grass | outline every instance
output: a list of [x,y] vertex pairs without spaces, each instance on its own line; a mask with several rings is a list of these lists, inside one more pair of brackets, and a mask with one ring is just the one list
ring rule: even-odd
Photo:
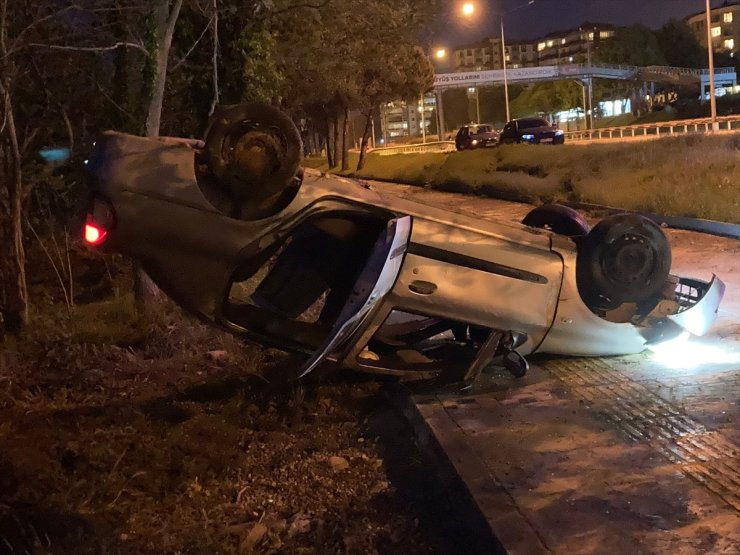
[[635,143],[546,146],[508,145],[493,149],[447,153],[404,154],[385,156],[369,154],[365,169],[356,173],[357,177],[406,183],[443,190],[535,203],[558,201],[575,201],[601,204],[629,210],[647,211],[665,215],[684,216],[740,223],[740,135],[688,136]]

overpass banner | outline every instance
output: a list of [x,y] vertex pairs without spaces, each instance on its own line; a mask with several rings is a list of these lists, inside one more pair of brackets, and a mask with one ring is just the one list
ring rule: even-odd
[[[504,79],[504,70],[487,70],[483,71],[439,74],[435,75],[434,87],[439,89],[459,87],[481,85],[479,84],[503,83]],[[506,71],[507,80],[511,82],[544,79],[550,79],[558,76],[558,68],[555,66],[544,66],[538,67],[510,69]]]

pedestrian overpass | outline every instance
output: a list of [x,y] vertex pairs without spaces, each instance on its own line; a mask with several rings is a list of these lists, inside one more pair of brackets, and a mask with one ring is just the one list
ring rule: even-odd
[[[566,80],[578,80],[586,83],[593,79],[632,80],[663,82],[678,85],[687,85],[696,84],[705,85],[709,83],[709,70],[662,66],[650,66],[644,67],[602,64],[566,64],[562,65],[545,66],[500,70],[490,70],[436,74],[434,82],[434,90],[438,92],[455,88],[503,85],[505,81],[509,83],[534,83],[543,81]],[[737,76],[734,68],[715,68],[715,83],[717,87],[737,85]]]
[[[709,90],[710,72],[706,69],[696,69],[666,66],[649,66],[643,67],[624,65],[590,64],[569,64],[496,70],[489,70],[436,74],[433,87],[438,111],[438,128],[444,132],[444,121],[442,95],[445,90],[464,88],[474,88],[507,84],[528,84],[547,81],[572,80],[580,82],[584,89],[584,107],[588,95],[590,107],[594,103],[590,100],[594,79],[625,80],[635,80],[647,83],[659,82],[676,86],[685,86],[698,85],[703,95]],[[715,68],[714,75],[715,87],[733,87],[737,85],[737,76],[735,68]]]

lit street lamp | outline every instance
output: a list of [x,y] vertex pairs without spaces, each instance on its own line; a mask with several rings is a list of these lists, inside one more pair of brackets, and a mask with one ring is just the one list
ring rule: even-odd
[[[502,62],[504,81],[505,95],[506,117],[507,122],[511,120],[508,90],[507,65],[506,60],[506,52],[504,26],[504,16],[508,15],[512,13],[535,3],[535,0],[528,0],[528,2],[510,10],[500,13],[501,40]],[[475,4],[472,2],[466,2],[462,7],[462,12],[464,16],[469,17],[475,13]]]
[[446,49],[441,47],[442,48],[438,48],[435,52],[435,58],[440,61],[445,59],[447,55],[447,53]]
[[711,10],[710,1],[706,0],[706,16],[707,38],[707,43],[709,70],[710,102],[710,109],[712,124],[712,131],[718,131],[715,84],[714,66],[713,51],[713,44],[711,30]]

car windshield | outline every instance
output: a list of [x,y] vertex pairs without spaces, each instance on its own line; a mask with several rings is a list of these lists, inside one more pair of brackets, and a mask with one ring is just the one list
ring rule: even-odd
[[471,134],[487,133],[492,131],[492,129],[490,125],[478,125],[480,126],[475,126],[470,129]]
[[518,129],[528,129],[533,128],[550,126],[549,122],[542,118],[535,118],[531,119],[523,119],[518,122]]

